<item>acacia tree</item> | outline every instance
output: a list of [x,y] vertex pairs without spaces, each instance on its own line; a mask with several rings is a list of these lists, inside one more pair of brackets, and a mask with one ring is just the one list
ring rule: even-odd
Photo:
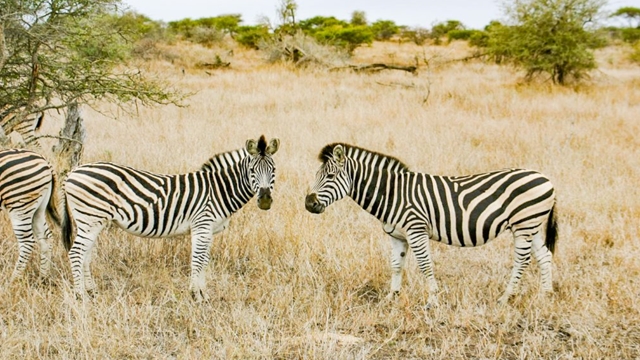
[[92,104],[97,100],[111,102],[123,107],[134,102],[146,105],[177,103],[184,97],[179,93],[169,89],[165,83],[146,77],[142,71],[127,64],[127,59],[132,43],[121,27],[113,26],[113,15],[120,5],[120,0],[3,0],[3,5],[0,9],[0,110],[6,114],[15,114],[7,125],[7,129],[33,115],[49,110],[75,107],[79,104]]
[[579,80],[585,77],[589,70],[596,68],[596,64],[592,49],[605,44],[595,31],[598,18],[606,0],[513,0],[504,2],[504,8],[508,21],[505,26],[492,27],[489,31],[489,38],[487,42],[487,54],[493,58],[499,58],[506,62],[525,69],[527,81],[539,74],[549,74],[553,83],[564,84],[571,80]]

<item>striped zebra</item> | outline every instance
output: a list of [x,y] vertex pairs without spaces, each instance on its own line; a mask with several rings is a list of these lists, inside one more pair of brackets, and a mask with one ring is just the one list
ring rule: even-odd
[[44,116],[43,112],[33,115],[29,115],[20,121],[15,123],[17,112],[10,112],[8,108],[7,111],[0,113],[0,126],[7,137],[13,132],[18,133],[26,146],[30,146],[36,149],[40,149],[41,147],[36,135],[36,131],[40,130]]
[[[69,173],[64,185],[67,206],[62,219],[63,242],[69,253],[75,292],[80,297],[94,292],[96,287],[90,272],[91,251],[100,232],[110,222],[116,223],[119,227],[132,234],[147,237],[166,237],[191,232],[191,268],[190,291],[196,302],[205,299],[205,268],[209,261],[212,236],[227,228],[230,216],[237,211],[257,193],[257,204],[260,209],[269,210],[272,202],[271,194],[275,180],[275,164],[272,156],[279,149],[279,139],[272,139],[268,144],[263,135],[258,141],[251,139],[246,142],[245,148],[215,155],[197,171],[185,174],[169,175],[156,174],[106,162],[81,165]],[[71,242],[72,232],[71,220],[75,220],[77,232],[75,241]]]
[[57,211],[55,191],[56,187],[56,175],[48,161],[38,154],[24,149],[10,149],[0,151],[0,206],[8,212],[12,227],[18,242],[19,255],[11,277],[12,282],[23,274],[37,239],[40,249],[40,276],[44,281],[48,278],[51,266],[51,247],[49,243],[51,233],[46,220],[47,215],[58,226],[60,222]]
[[506,230],[510,230],[514,236],[515,256],[512,273],[505,292],[498,301],[503,305],[517,290],[522,274],[530,262],[532,249],[540,268],[542,292],[552,292],[552,255],[557,236],[554,187],[545,176],[535,171],[519,169],[508,169],[473,175],[452,177],[430,175],[411,171],[397,159],[346,144],[330,144],[323,148],[319,156],[323,163],[317,173],[315,183],[305,200],[306,209],[312,213],[321,214],[327,206],[348,195],[363,208],[382,222],[384,231],[392,238],[391,266],[392,272],[390,298],[398,293],[401,287],[403,269],[408,246],[414,252],[419,268],[427,277],[429,284],[429,297],[427,307],[437,305],[438,286],[434,276],[429,240],[439,241],[451,245],[465,247],[480,246],[493,239]]

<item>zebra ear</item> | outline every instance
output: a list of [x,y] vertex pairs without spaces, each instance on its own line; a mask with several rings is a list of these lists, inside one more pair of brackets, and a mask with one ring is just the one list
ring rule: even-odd
[[259,150],[258,151],[257,141],[253,139],[248,139],[246,142],[246,149],[249,153],[250,155],[254,155],[258,154]]
[[269,143],[269,144],[266,149],[266,154],[272,155],[276,153],[279,148],[280,140],[276,138],[273,138]]
[[342,146],[343,145],[336,145],[333,150],[333,156],[334,160],[341,164],[343,164],[345,160],[344,150]]

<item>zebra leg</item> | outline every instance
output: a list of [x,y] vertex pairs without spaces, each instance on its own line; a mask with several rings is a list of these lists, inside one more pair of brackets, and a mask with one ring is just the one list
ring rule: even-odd
[[550,250],[545,246],[545,240],[543,236],[542,237],[542,232],[538,232],[533,238],[533,243],[532,241],[534,255],[538,264],[540,270],[541,282],[541,293],[549,293],[553,291],[552,284],[552,254]]
[[40,248],[40,278],[45,281],[49,278],[51,266],[51,249],[50,240],[52,235],[46,221],[45,212],[46,206],[37,210],[34,216],[33,225],[34,232]]
[[502,305],[506,304],[510,297],[517,292],[522,275],[531,261],[531,249],[532,243],[531,236],[527,235],[515,235],[514,240],[515,247],[514,262],[510,279],[504,294],[499,298],[498,303]]
[[95,284],[90,272],[91,252],[98,236],[106,224],[106,220],[102,219],[91,222],[77,221],[77,236],[69,252],[69,257],[71,265],[71,269],[76,297],[82,298],[95,290]]
[[391,258],[391,281],[390,292],[387,296],[387,299],[393,299],[400,291],[402,283],[403,273],[408,248],[408,244],[406,240],[397,238],[390,236],[392,245]]
[[[191,269],[190,291],[193,298],[197,303],[208,299],[208,297],[204,291],[206,283],[206,267],[210,258],[210,249],[212,241],[213,232],[209,226],[205,226],[198,229],[192,229]],[[214,226],[218,233],[225,228],[219,229],[219,226]],[[225,224],[229,224],[227,220]]]
[[15,212],[10,212],[10,218],[14,232],[18,242],[18,247],[19,253],[17,262],[10,278],[10,282],[13,282],[21,277],[26,267],[26,265],[31,256],[35,243],[33,233],[33,228],[32,224],[34,215],[33,211],[25,214],[19,214]]
[[415,255],[419,267],[421,271],[427,278],[429,285],[429,294],[428,301],[425,307],[428,309],[439,305],[437,295],[439,288],[434,275],[433,264],[430,249],[430,240],[428,234],[425,232],[420,232],[418,233],[409,235],[408,243]]

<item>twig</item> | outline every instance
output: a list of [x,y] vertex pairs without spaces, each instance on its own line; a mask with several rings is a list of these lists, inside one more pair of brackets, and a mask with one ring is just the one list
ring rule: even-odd
[[415,88],[415,85],[411,84],[410,85],[399,83],[385,83],[377,81],[376,82],[377,84],[385,86],[395,86],[407,88]]
[[75,139],[70,138],[66,137],[51,135],[41,135],[35,137],[36,140],[42,138],[52,138],[62,140],[66,140],[68,141],[77,143],[83,146],[83,144],[82,142]]

